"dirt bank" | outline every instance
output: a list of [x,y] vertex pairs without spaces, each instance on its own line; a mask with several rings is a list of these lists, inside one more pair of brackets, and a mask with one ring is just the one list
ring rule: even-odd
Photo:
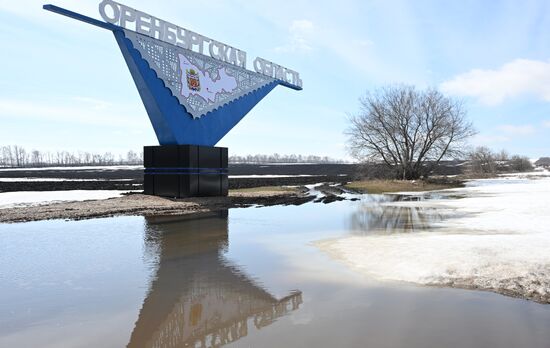
[[34,206],[0,209],[0,223],[13,222],[22,222],[55,219],[69,219],[73,220],[124,215],[178,215],[219,210],[228,208],[252,206],[254,205],[265,206],[282,204],[287,205],[298,205],[311,201],[314,197],[310,196],[303,190],[287,188],[261,188],[254,190],[240,190],[230,191],[229,197],[208,197],[181,199],[174,199],[138,194],[132,194],[115,198],[100,200],[93,200],[78,202],[65,202]]

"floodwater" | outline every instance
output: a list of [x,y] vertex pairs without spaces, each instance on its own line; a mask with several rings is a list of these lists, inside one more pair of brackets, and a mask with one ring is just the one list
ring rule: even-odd
[[417,286],[403,283],[381,283],[356,273],[318,249],[313,243],[318,240],[373,233],[416,233],[447,217],[430,208],[378,207],[373,202],[399,198],[384,196],[368,196],[366,201],[239,209],[191,217],[123,217],[78,221],[50,221],[0,225],[0,347],[209,347],[213,346],[276,347],[550,347],[550,306],[487,292]]

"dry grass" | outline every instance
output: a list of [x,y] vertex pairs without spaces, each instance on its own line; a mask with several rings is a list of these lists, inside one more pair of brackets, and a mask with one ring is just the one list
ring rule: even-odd
[[379,194],[384,193],[407,191],[429,191],[438,190],[456,187],[459,186],[455,183],[430,183],[419,180],[414,181],[394,180],[366,180],[362,181],[354,181],[345,185],[345,187],[351,190],[363,193]]
[[263,187],[258,187],[237,189],[233,189],[229,191],[229,196],[246,196],[253,195],[251,196],[262,195],[270,196],[273,195],[280,195],[295,194],[300,193],[298,189],[293,187],[277,186],[261,186]]

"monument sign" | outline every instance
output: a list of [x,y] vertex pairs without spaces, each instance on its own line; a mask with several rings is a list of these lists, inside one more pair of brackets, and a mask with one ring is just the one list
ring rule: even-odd
[[236,48],[111,0],[104,0],[98,5],[103,22],[53,5],[43,5],[44,9],[60,14],[112,31],[136,85],[159,142],[160,146],[144,146],[144,188],[146,193],[164,196],[177,197],[212,195],[227,195],[227,148],[214,147],[256,104],[278,85],[297,90],[302,90],[302,80],[297,72],[259,57],[252,61],[252,70],[247,69],[247,52]]

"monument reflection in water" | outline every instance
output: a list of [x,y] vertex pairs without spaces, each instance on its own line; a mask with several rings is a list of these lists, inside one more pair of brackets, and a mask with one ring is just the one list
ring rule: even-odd
[[147,227],[146,242],[147,250],[158,257],[158,269],[143,304],[129,342],[128,347],[215,347],[233,342],[247,335],[249,330],[260,329],[272,323],[278,318],[297,309],[302,302],[301,291],[293,291],[287,296],[281,299],[276,298],[248,277],[237,267],[224,258],[223,253],[228,249],[228,211],[192,217],[162,217],[146,218]]

